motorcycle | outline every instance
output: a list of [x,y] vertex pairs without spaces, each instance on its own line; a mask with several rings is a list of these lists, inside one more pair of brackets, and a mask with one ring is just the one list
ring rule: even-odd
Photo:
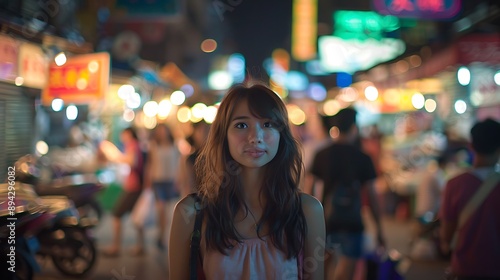
[[51,165],[48,158],[38,158],[32,155],[28,154],[17,160],[15,164],[16,172],[16,180],[33,185],[37,194],[41,196],[54,196],[62,195],[72,200],[75,206],[79,210],[81,217],[90,217],[99,221],[103,214],[102,208],[96,197],[97,192],[98,193],[105,188],[95,174],[62,173],[56,170]]
[[[15,247],[16,253],[20,251],[20,263],[28,263],[24,266],[25,276],[10,279],[31,279],[33,271],[37,272],[41,270],[34,256],[35,254],[44,258],[51,258],[54,265],[60,272],[68,276],[77,277],[82,277],[88,274],[94,266],[97,254],[94,240],[90,231],[96,225],[90,218],[80,218],[78,212],[71,201],[63,196],[38,196],[33,190],[33,186],[17,182],[14,186],[16,203],[14,208],[7,208],[9,212],[13,209],[24,209],[28,207],[23,205],[37,205],[41,210],[24,213],[16,213],[23,216],[24,220],[18,219],[15,230],[16,240],[22,247]],[[8,232],[0,236],[8,236],[13,234]],[[10,198],[6,197],[3,201],[8,202]],[[0,189],[7,188],[3,185]],[[4,220],[9,222],[9,217]],[[3,241],[1,245],[7,245]]]
[[47,213],[47,207],[41,205],[34,194],[29,193],[29,189],[25,188],[16,189],[16,185],[6,183],[0,185],[0,258],[1,262],[9,266],[0,272],[1,279],[24,279],[29,280],[33,278],[33,274],[40,271],[40,267],[36,260],[35,255],[39,247],[39,243],[35,236],[40,226],[46,224],[53,216]]
[[41,196],[42,204],[49,206],[48,212],[55,215],[52,226],[43,228],[36,236],[41,246],[36,254],[43,257],[50,257],[55,267],[61,272],[66,275],[74,277],[82,277],[88,274],[95,264],[97,253],[94,240],[92,236],[91,230],[96,224],[87,218],[79,218],[78,212],[71,201],[63,196]]

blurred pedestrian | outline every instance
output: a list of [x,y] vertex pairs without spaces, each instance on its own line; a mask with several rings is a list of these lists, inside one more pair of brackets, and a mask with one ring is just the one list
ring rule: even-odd
[[[120,137],[124,147],[124,153],[120,152],[111,142],[105,141],[102,142],[100,148],[103,154],[105,154],[107,160],[117,163],[122,163],[128,165],[130,170],[124,181],[123,190],[114,207],[113,212],[113,219],[112,223],[113,239],[112,244],[103,251],[105,255],[114,257],[119,255],[121,249],[122,237],[122,218],[124,214],[131,212],[139,197],[142,189],[142,182],[143,158],[136,131],[131,127],[122,130]],[[136,228],[138,237],[136,246],[132,251],[133,254],[140,254],[144,252],[144,232],[142,228]]]
[[173,208],[179,197],[179,192],[177,188],[179,165],[180,157],[180,153],[175,144],[174,138],[170,129],[166,124],[159,124],[155,128],[150,142],[145,171],[145,188],[152,188],[154,192],[156,200],[157,222],[157,236],[156,245],[161,250],[165,249],[165,240],[168,240],[171,225],[171,221],[173,214]]
[[[201,259],[201,271],[207,279],[308,279],[323,279],[324,218],[321,203],[311,196],[300,192],[298,186],[302,169],[302,162],[298,144],[291,134],[286,107],[278,95],[265,86],[259,85],[249,86],[239,85],[231,88],[221,102],[216,118],[212,124],[208,138],[196,161],[197,186],[201,207],[195,207],[195,198],[191,196],[185,197],[176,206],[169,248],[169,279],[188,279],[190,271],[190,253],[191,237],[201,236],[201,243],[194,260]],[[200,232],[194,230],[196,214],[198,209],[202,219]],[[304,266],[304,259],[314,263],[309,266]]]
[[304,192],[312,195],[320,200],[323,192],[323,187],[322,182],[316,181],[310,171],[314,157],[318,151],[328,146],[332,143],[332,138],[330,137],[328,129],[326,129],[328,119],[317,114],[316,107],[314,107],[314,111],[310,110],[308,116],[311,115],[308,119],[306,126],[311,137],[302,143],[303,147],[303,157],[305,172],[303,179],[303,187]]
[[[500,279],[500,171],[499,161],[500,157],[500,123],[490,118],[475,124],[470,130],[471,144],[474,155],[473,168],[469,171],[456,176],[448,181],[445,187],[440,214],[441,222],[440,236],[443,250],[448,252],[452,246],[451,273],[459,280],[478,279]],[[483,199],[477,199],[478,195],[483,196]],[[456,235],[455,242],[452,242],[454,234]]]
[[325,148],[317,152],[310,171],[316,179],[323,181],[324,189],[322,197],[325,213],[327,236],[327,251],[332,254],[325,260],[325,266],[327,279],[352,279],[354,274],[356,262],[362,257],[363,249],[364,227],[361,214],[362,202],[362,193],[366,192],[375,222],[378,244],[385,247],[380,220],[380,213],[374,187],[374,181],[377,177],[373,162],[370,157],[360,149],[358,129],[356,122],[356,111],[351,108],[346,108],[339,111],[333,118],[333,130],[334,142]]
[[180,166],[180,178],[179,183],[180,187],[181,197],[185,196],[196,191],[195,185],[196,179],[194,165],[197,157],[201,148],[205,142],[207,138],[210,127],[210,125],[203,121],[193,124],[193,130],[192,134],[188,138],[188,142],[191,146],[191,150],[189,154],[185,157],[183,157]]

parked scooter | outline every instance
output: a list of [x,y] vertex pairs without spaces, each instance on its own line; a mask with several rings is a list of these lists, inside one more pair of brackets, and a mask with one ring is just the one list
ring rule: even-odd
[[76,277],[80,277],[86,275],[91,270],[95,263],[97,253],[91,231],[95,224],[87,218],[80,219],[78,212],[71,201],[63,196],[41,196],[42,204],[49,206],[48,212],[55,215],[52,226],[44,228],[37,234],[37,238],[40,244],[40,248],[37,253],[37,255],[51,258],[56,268],[65,275]]
[[102,217],[103,211],[101,205],[97,200],[96,195],[105,187],[99,181],[95,174],[62,174],[53,170],[50,164],[46,158],[38,158],[29,154],[22,157],[15,163],[16,171],[16,180],[33,185],[37,194],[41,196],[54,196],[62,195],[72,200],[75,206],[79,210],[81,217],[92,217],[98,220]]
[[36,260],[35,255],[39,248],[39,244],[36,235],[38,229],[52,219],[54,216],[47,212],[47,207],[41,205],[33,191],[31,194],[29,188],[23,188],[15,189],[20,184],[0,184],[0,261],[8,266],[0,272],[1,279],[16,279],[29,280],[33,278],[33,274],[40,271],[40,267]]
[[[95,225],[89,218],[84,218],[80,219],[78,212],[71,201],[63,196],[52,196],[40,197],[33,190],[31,185],[16,182],[15,187],[15,195],[16,199],[23,199],[32,205],[36,204],[45,211],[39,214],[32,211],[26,214],[26,222],[16,224],[16,239],[21,238],[30,241],[36,245],[31,245],[27,242],[27,249],[23,251],[23,247],[20,248],[16,247],[16,252],[20,252],[23,257],[27,260],[26,273],[29,277],[25,278],[18,277],[17,279],[31,279],[29,275],[36,271],[40,270],[33,256],[34,252],[35,254],[44,257],[50,257],[56,268],[65,275],[76,277],[82,277],[89,273],[94,266],[97,254],[94,242],[90,230]],[[18,201],[16,205],[21,205],[23,203]],[[1,185],[0,189],[6,187]]]

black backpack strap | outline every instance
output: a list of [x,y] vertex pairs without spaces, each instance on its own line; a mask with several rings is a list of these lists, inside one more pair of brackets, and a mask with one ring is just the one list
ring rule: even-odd
[[201,201],[199,197],[196,193],[189,194],[195,199],[195,208],[196,212],[194,229],[191,236],[190,253],[190,280],[196,280],[198,275],[197,268],[198,268],[199,252],[201,236],[201,232],[202,218],[203,217],[201,209]]

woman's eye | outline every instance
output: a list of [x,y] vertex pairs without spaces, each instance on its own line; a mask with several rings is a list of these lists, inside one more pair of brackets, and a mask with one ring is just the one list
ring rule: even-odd
[[237,128],[241,128],[239,129],[244,128],[245,128],[248,126],[244,123],[239,123],[235,124],[236,129]]
[[265,122],[264,125],[264,127],[269,128],[274,127],[274,123],[272,122]]

